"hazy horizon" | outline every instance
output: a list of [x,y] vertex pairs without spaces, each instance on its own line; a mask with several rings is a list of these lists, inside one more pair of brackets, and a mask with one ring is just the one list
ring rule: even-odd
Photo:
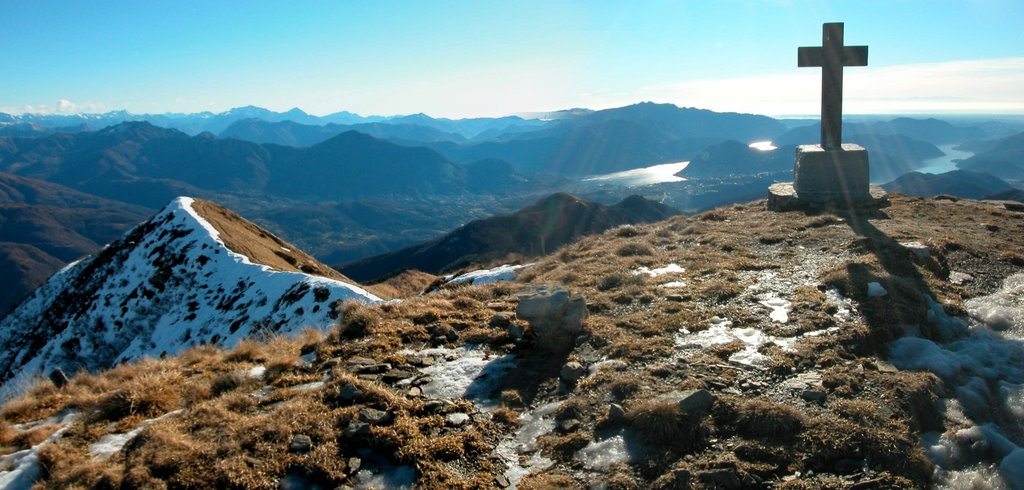
[[0,113],[91,113],[122,109],[138,114],[218,112],[250,104],[278,111],[299,107],[311,114],[327,114],[341,109],[361,114],[429,114],[435,117],[462,118],[551,111],[573,107],[610,108],[645,100],[720,111],[774,115],[817,114],[821,70],[796,67],[797,46],[820,46],[822,22],[846,22],[845,44],[870,46],[869,66],[845,69],[845,114],[1024,114],[1024,35],[1019,28],[1024,3],[1011,0],[935,4],[924,0],[843,2],[816,0],[764,0],[712,2],[489,2],[450,0],[427,3],[313,1],[295,5],[259,0],[240,5],[226,2],[76,2],[45,0],[0,3],[7,41],[0,48]]

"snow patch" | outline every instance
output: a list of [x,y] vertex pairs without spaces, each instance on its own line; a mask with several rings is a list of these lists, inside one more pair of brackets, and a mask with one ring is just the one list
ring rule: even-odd
[[684,288],[687,286],[687,283],[683,281],[671,281],[659,285],[659,287],[671,289],[675,289]]
[[771,309],[770,318],[773,322],[782,323],[784,324],[788,322],[788,314],[790,310],[791,303],[787,300],[773,296],[759,303]]
[[730,356],[729,361],[750,366],[762,367],[767,359],[764,355],[758,352],[760,348],[770,343],[778,345],[784,349],[792,349],[793,340],[771,336],[756,328],[733,328],[733,323],[727,319],[715,316],[711,320],[711,326],[704,330],[694,333],[684,328],[675,336],[675,343],[678,348],[683,351],[707,348],[713,346],[739,341],[743,343],[743,348]]
[[458,284],[465,283],[478,285],[502,281],[510,281],[515,280],[518,275],[522,270],[533,266],[533,263],[518,265],[503,265],[490,269],[472,271],[455,276],[446,276],[446,284]]
[[89,445],[89,451],[92,456],[99,460],[105,460],[118,451],[128,442],[139,434],[143,430],[156,422],[180,413],[184,410],[179,409],[165,414],[159,417],[147,420],[142,422],[130,431],[125,433],[108,434],[103,436],[95,443]]
[[631,272],[635,275],[647,275],[651,277],[655,277],[671,273],[680,273],[685,271],[682,267],[675,263],[671,263],[666,266],[652,269],[645,267],[641,267]]
[[62,427],[38,444],[30,448],[0,457],[0,468],[10,468],[0,472],[0,489],[11,490],[27,490],[31,488],[40,475],[38,452],[44,446],[60,439],[68,429],[78,415],[74,413],[68,413],[61,420]]

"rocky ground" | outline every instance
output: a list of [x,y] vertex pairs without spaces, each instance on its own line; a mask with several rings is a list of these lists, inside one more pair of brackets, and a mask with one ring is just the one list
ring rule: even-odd
[[[945,327],[980,312],[971,301],[1000,291],[1008,277],[1023,270],[1024,213],[1000,203],[893,196],[891,206],[867,215],[767,211],[762,201],[642,226],[626,226],[577,242],[523,270],[515,282],[445,286],[434,292],[376,306],[345,303],[340,325],[325,334],[309,331],[298,338],[243,342],[231,350],[197,347],[179,356],[124,365],[100,374],[78,374],[60,389],[48,380],[0,409],[0,483],[39,480],[39,486],[250,488],[351,487],[494,488],[900,488],[955,484],[974,468],[995,487],[1014,485],[1014,474],[999,467],[1022,441],[1020,424],[998,410],[985,422],[959,394],[975,377],[995,390],[1024,383],[1017,375],[975,374],[970,364],[934,374],[925,360],[893,353],[909,335],[927,348],[943,349],[957,332]],[[954,438],[983,422],[1002,430],[1004,449],[991,438],[975,458],[941,459],[923,436]],[[1021,343],[1009,337],[1022,327],[1012,313],[995,342],[1006,342],[1011,362]]]

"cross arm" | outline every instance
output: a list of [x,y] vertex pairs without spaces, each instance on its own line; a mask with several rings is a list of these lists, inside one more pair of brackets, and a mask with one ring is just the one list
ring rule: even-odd
[[[867,66],[868,62],[868,46],[847,46],[842,48],[840,57],[842,66]],[[798,67],[820,67],[825,65],[825,53],[823,47],[798,47]]]

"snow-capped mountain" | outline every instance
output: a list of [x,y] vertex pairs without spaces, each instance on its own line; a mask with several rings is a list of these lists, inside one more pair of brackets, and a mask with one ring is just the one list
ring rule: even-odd
[[154,216],[95,254],[62,269],[0,322],[0,395],[17,390],[20,381],[61,368],[70,374],[81,369],[95,370],[148,356],[174,354],[196,344],[232,345],[249,336],[296,333],[307,327],[324,329],[337,320],[337,306],[347,298],[373,303],[381,300],[305,254],[235,214],[211,202],[179,197]]

